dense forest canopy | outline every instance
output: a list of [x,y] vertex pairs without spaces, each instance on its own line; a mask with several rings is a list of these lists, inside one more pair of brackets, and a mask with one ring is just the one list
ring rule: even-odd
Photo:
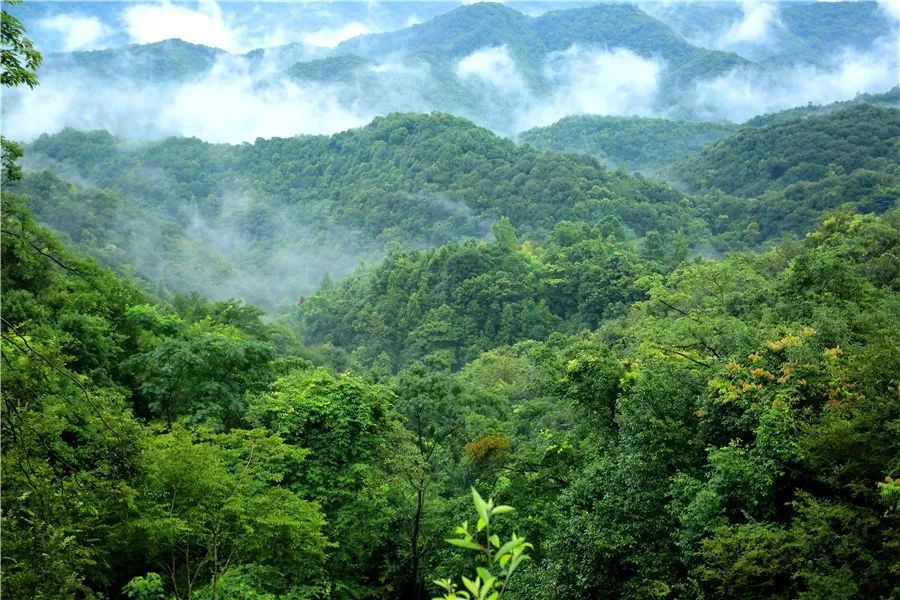
[[[704,85],[704,78],[829,69],[828,39],[843,40],[847,52],[876,52],[893,30],[888,7],[872,3],[739,5],[512,4],[280,5],[71,3],[80,10],[37,2],[3,8],[2,55],[4,102],[0,204],[2,585],[9,598],[169,600],[479,600],[896,598],[900,550],[900,87],[859,90],[827,100],[815,95],[747,119],[701,121],[684,113],[621,115],[599,99],[510,138],[491,128],[490,99],[463,74],[481,69],[551,96],[567,66],[577,44],[616,45],[586,64],[609,96],[618,93],[609,64],[639,79],[642,61],[662,59],[665,95]],[[158,120],[137,140],[117,127],[53,127],[37,118],[23,139],[20,107],[48,115],[74,98],[53,79],[70,67],[99,101],[119,102],[100,81],[161,87],[133,107],[188,113],[209,74],[242,63],[266,72],[248,84],[263,96],[287,86],[372,85],[366,122],[310,136],[286,115],[274,134],[226,144],[217,136],[175,136]],[[424,90],[447,103],[384,109],[409,80],[385,74],[428,64]],[[233,80],[220,86],[219,105],[264,117],[272,107],[235,97]],[[513,94],[497,107],[499,113],[532,101]],[[296,24],[295,38],[277,27]]]

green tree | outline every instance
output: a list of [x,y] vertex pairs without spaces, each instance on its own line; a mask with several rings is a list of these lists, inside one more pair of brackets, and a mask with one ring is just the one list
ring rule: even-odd
[[[32,88],[38,84],[36,71],[42,61],[42,55],[34,46],[32,41],[26,36],[25,28],[20,21],[6,10],[1,10],[0,15],[0,57],[0,85],[12,87],[24,84]],[[7,0],[6,5],[18,5],[23,0]]]

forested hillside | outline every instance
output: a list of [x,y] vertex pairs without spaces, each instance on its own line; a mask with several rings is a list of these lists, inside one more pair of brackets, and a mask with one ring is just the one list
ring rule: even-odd
[[587,154],[595,157],[603,163],[613,168],[622,166],[634,171],[653,173],[735,131],[737,126],[729,122],[713,123],[698,123],[639,117],[607,117],[595,115],[584,115],[567,117],[550,126],[531,129],[518,135],[520,141],[538,149]]
[[863,0],[858,2],[785,2],[763,7],[748,19],[748,32],[764,29],[764,35],[746,35],[737,40],[715,39],[716,32],[725,32],[742,22],[743,5],[713,2],[661,3],[649,7],[648,11],[687,39],[701,45],[712,42],[715,46],[725,46],[751,60],[775,64],[787,64],[799,61],[816,64],[826,64],[840,51],[863,51],[882,40],[889,40],[897,35],[898,25],[896,18],[878,2]]
[[900,162],[900,109],[866,105],[854,106],[829,114],[767,125],[757,128],[747,128],[706,148],[695,156],[683,159],[672,167],[672,174],[694,190],[717,190],[743,197],[753,196],[794,183],[819,181],[830,175],[845,175],[861,169],[898,175],[897,166]]
[[[4,119],[0,176],[0,487],[2,491],[2,593],[10,598],[109,600],[646,600],[843,600],[896,598],[900,553],[900,111],[893,91],[823,106],[806,103],[739,124],[574,114],[510,140],[450,112],[390,113],[330,135],[277,135],[236,144],[179,136],[137,140],[105,130],[51,129],[21,145],[9,138]],[[501,80],[504,52],[515,54],[529,85],[539,89],[561,72],[557,61],[579,43],[618,44],[668,63],[667,85],[686,85],[701,74],[746,64],[738,55],[692,45],[635,6],[606,4],[556,11],[539,4],[536,17],[490,4],[423,9],[433,20],[413,24],[414,8],[365,7],[372,19],[307,33],[326,45],[312,52],[308,38],[250,51],[240,60],[288,73],[288,83],[232,72],[262,95],[282,85],[302,93],[265,118],[289,119],[310,85],[332,86],[336,75],[377,79],[395,50],[409,53],[389,68],[430,64],[429,93],[465,93],[457,65],[486,47]],[[213,33],[213,47],[177,40],[129,46],[131,7],[105,6],[92,16],[50,11],[41,31],[103,35],[112,47],[50,59],[78,61],[127,85],[167,78],[195,91],[141,99],[172,117],[191,113],[209,69],[219,70],[266,6],[134,5],[160,18],[151,27],[191,24],[187,35]],[[813,53],[828,35],[861,40],[879,25],[857,23],[873,6],[821,8],[783,5],[778,28]],[[40,88],[42,55],[5,2],[2,12],[2,87]],[[737,13],[750,22],[759,5],[670,9],[727,24]],[[232,85],[205,110],[243,110],[245,119],[261,116]],[[291,23],[310,10],[361,15],[361,7],[296,5],[270,9]],[[389,33],[359,36],[383,11],[404,17]],[[637,64],[629,53],[604,51],[603,61],[626,72]],[[121,29],[105,31],[95,15],[122,15]],[[115,97],[88,77],[81,83],[101,101]],[[380,114],[383,88],[373,89],[369,109]],[[239,26],[227,14],[247,8]]]
[[[543,337],[561,321],[601,324],[596,334],[552,335],[480,353],[483,343],[463,322],[434,322],[460,302],[439,292],[447,284],[428,257],[392,257],[376,277],[432,285],[403,312],[439,305],[418,333],[391,345],[410,366],[396,374],[333,375],[307,362],[338,360],[333,350],[301,350],[248,306],[181,297],[170,306],[155,306],[126,283],[67,252],[33,222],[16,197],[4,195],[3,252],[5,394],[4,437],[4,492],[17,500],[6,508],[5,519],[6,589],[15,595],[127,592],[128,596],[197,593],[228,597],[396,597],[431,577],[460,571],[459,557],[438,544],[464,515],[469,484],[519,508],[509,523],[536,546],[507,592],[508,597],[580,598],[586,593],[641,598],[650,590],[697,590],[709,598],[790,594],[885,596],[894,586],[889,566],[896,557],[896,491],[891,479],[900,415],[894,380],[897,370],[897,217],[830,216],[804,243],[788,243],[763,254],[671,265],[633,256],[620,242],[584,227],[562,225],[546,248],[532,250],[505,230],[493,246],[439,249],[443,260],[485,261],[488,277],[462,275],[456,294],[469,289],[486,300],[460,305],[496,340]],[[336,302],[389,303],[398,291],[375,284],[364,297],[352,284],[324,290],[303,309],[322,324]],[[621,287],[606,299],[576,282],[578,257]],[[524,303],[496,314],[504,282],[536,281],[514,290]],[[452,350],[460,339],[469,362],[453,373]],[[358,345],[362,359],[381,348],[360,339],[333,340]],[[540,292],[547,269],[563,280],[547,286],[574,294]],[[559,316],[539,324],[540,304],[552,305]],[[355,314],[374,325],[380,308]]]
[[[153,241],[152,274],[174,290],[185,290],[185,283],[210,282],[209,292],[221,297],[239,295],[271,305],[312,290],[326,271],[344,276],[360,258],[381,254],[386,244],[396,241],[408,246],[435,245],[468,237],[484,237],[497,217],[506,216],[525,233],[542,238],[561,219],[598,221],[613,215],[638,236],[652,228],[668,236],[682,230],[703,238],[705,226],[690,215],[683,195],[663,184],[606,169],[590,158],[538,152],[518,146],[464,120],[446,115],[395,115],[377,119],[367,127],[329,137],[319,136],[263,140],[238,146],[206,144],[198,140],[170,139],[156,144],[128,145],[104,132],[81,133],[70,130],[37,140],[27,148],[31,163],[113,191],[103,197],[113,204],[81,203],[77,198],[91,193],[42,175],[29,175],[18,188],[41,198],[35,202],[36,214],[118,270],[148,263],[141,246]],[[152,237],[121,236],[122,228],[104,226],[111,212],[119,221],[143,227]],[[184,251],[199,243],[223,260],[185,260]],[[255,289],[247,271],[269,273],[275,293]],[[98,221],[87,236],[82,235],[84,219]],[[305,265],[292,260],[301,251],[308,257]]]

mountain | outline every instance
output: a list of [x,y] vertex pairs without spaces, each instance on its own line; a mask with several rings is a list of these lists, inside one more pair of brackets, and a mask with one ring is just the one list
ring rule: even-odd
[[396,52],[422,59],[437,69],[448,69],[457,61],[481,48],[505,46],[528,81],[538,87],[546,83],[543,70],[549,55],[565,51],[574,46],[605,48],[624,48],[646,58],[664,58],[668,64],[663,87],[671,92],[698,77],[711,77],[749,63],[737,55],[692,46],[664,24],[632,5],[603,3],[581,8],[553,11],[534,18],[530,18],[503,4],[480,3],[461,7],[422,24],[395,32],[358,37],[342,43],[334,51],[338,54],[354,54],[370,57],[385,57]]
[[900,162],[900,109],[860,104],[828,114],[774,123],[770,125],[743,128],[734,134],[673,165],[669,173],[682,182],[692,191],[720,191],[742,197],[751,197],[795,183],[820,181],[831,175],[848,174],[860,169],[899,175],[897,167]]
[[745,126],[758,127],[812,116],[828,114],[852,106],[860,104],[867,104],[887,107],[900,108],[900,86],[897,86],[888,91],[880,94],[859,94],[854,99],[822,105],[810,104],[777,112],[755,116],[744,123]]
[[[664,22],[687,40],[704,47],[727,48],[751,60],[773,64],[790,64],[803,63],[827,65],[842,53],[848,51],[863,53],[871,51],[874,43],[897,38],[898,22],[876,2],[870,1],[852,2],[781,2],[759,6],[712,2],[662,3],[647,5],[649,13]],[[742,34],[740,28],[745,22],[747,30]]]
[[[670,235],[680,229],[702,238],[705,225],[690,218],[682,195],[666,185],[608,170],[589,157],[540,152],[517,145],[463,119],[446,115],[397,114],[375,120],[366,127],[334,135],[268,139],[242,145],[208,144],[196,139],[175,138],[148,144],[127,143],[105,132],[82,133],[71,130],[40,138],[28,146],[29,165],[36,170],[47,168],[72,180],[114,191],[116,213],[121,215],[115,230],[127,230],[122,221],[145,223],[148,233],[131,245],[155,240],[154,271],[170,289],[181,290],[199,283],[214,297],[240,296],[268,306],[278,305],[312,289],[325,273],[344,276],[362,260],[379,256],[392,241],[411,246],[431,246],[468,237],[484,238],[495,220],[505,215],[526,235],[545,236],[558,221],[566,219],[597,221],[613,216],[638,236],[651,229]],[[38,174],[18,185],[44,199],[34,205],[38,217],[74,240],[80,240],[83,219],[103,223],[109,216],[87,216],[100,205],[78,200],[80,186],[71,187],[72,193],[47,194]],[[86,242],[95,256],[127,256],[132,272],[148,262],[142,252],[132,257],[116,232],[94,225]],[[215,253],[216,259],[183,261],[184,249],[200,243]],[[80,219],[71,218],[73,208],[80,205],[86,214]],[[141,216],[149,210],[158,224]],[[182,277],[190,269],[197,269],[195,277]],[[167,259],[178,264],[164,269]]]
[[534,20],[533,25],[548,52],[561,51],[574,45],[593,45],[610,48],[621,47],[647,58],[663,58],[667,64],[662,88],[671,94],[699,78],[711,78],[737,67],[750,65],[748,61],[733,53],[705,49],[691,44],[677,34],[669,27],[633,5],[603,3],[584,8],[550,12]]
[[47,56],[39,71],[41,77],[50,77],[61,74],[73,75],[73,71],[81,71],[88,76],[115,80],[129,79],[147,82],[158,81],[179,81],[200,75],[209,70],[218,59],[228,55],[224,50],[190,43],[177,39],[148,44],[131,44],[120,48],[53,54]]
[[712,123],[690,122],[638,117],[613,117],[594,115],[569,116],[547,127],[534,128],[519,134],[516,139],[537,149],[582,153],[593,156],[613,169],[622,166],[632,170],[652,173],[734,132],[738,126],[727,122]]

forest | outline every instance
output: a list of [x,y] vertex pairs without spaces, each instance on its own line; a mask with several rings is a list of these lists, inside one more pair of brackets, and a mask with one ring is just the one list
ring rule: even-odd
[[[0,489],[0,586],[9,599],[264,600],[890,599],[900,588],[900,87],[823,104],[805,104],[739,121],[580,113],[510,136],[444,110],[388,113],[333,135],[296,132],[232,144],[184,136],[134,140],[118,132],[64,127],[21,140],[2,139]],[[518,39],[540,86],[540,55],[567,47],[570,39],[651,45],[678,65],[665,80],[674,94],[688,78],[761,59],[685,42],[702,5],[686,7],[666,26],[634,5],[595,5],[528,16],[504,5],[452,9],[422,24],[342,41],[350,53],[291,63],[291,78],[325,80],[370,67],[367,57],[405,47],[449,71],[454,57],[498,40]],[[194,77],[224,51],[210,47],[199,60],[185,41],[128,48],[127,53],[160,52],[152,61],[109,58],[121,48],[53,55],[51,62],[94,61],[92,68],[137,78]],[[3,89],[40,87],[43,56],[24,23],[3,7]],[[783,15],[789,51],[806,57],[852,10],[786,6]],[[877,9],[862,2],[857,17]]]

